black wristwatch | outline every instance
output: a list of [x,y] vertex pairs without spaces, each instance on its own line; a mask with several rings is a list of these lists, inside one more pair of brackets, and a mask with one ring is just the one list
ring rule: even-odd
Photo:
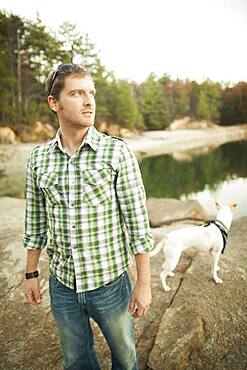
[[25,273],[26,280],[27,279],[35,278],[39,276],[39,273],[37,269],[36,271],[32,272]]

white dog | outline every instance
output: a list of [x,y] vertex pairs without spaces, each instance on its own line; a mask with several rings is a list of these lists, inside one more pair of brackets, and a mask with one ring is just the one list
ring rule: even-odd
[[229,206],[225,205],[221,205],[217,202],[215,202],[217,210],[217,215],[216,220],[201,226],[196,226],[186,227],[169,232],[166,237],[161,240],[150,254],[151,257],[155,255],[160,251],[162,247],[165,254],[165,261],[162,267],[164,269],[160,274],[162,285],[165,291],[169,291],[171,288],[167,285],[166,280],[167,276],[174,276],[173,270],[174,270],[179,260],[180,256],[183,251],[193,247],[200,251],[211,251],[213,258],[212,269],[214,281],[219,284],[223,282],[217,275],[217,271],[219,271],[218,263],[220,255],[224,251],[226,242],[227,234],[230,228],[233,216],[233,212],[237,205],[235,202]]

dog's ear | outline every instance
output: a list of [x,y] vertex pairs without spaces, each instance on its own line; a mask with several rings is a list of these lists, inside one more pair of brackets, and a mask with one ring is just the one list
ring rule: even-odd
[[230,207],[232,211],[235,210],[236,206],[237,208],[237,203],[235,202],[234,204],[233,202],[230,206]]
[[219,210],[221,207],[222,206],[221,203],[216,200],[215,201],[215,205],[217,210]]

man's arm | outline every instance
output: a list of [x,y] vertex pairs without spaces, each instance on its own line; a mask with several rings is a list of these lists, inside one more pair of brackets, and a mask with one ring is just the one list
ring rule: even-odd
[[[24,281],[24,292],[27,299],[28,303],[33,304],[38,304],[40,303],[42,299],[42,295],[40,291],[38,278],[32,278]],[[26,265],[26,272],[33,272],[37,270],[39,259],[41,252],[41,250],[28,250],[27,252]]]
[[135,255],[136,266],[137,270],[137,281],[131,297],[129,308],[130,312],[132,313],[135,318],[145,316],[151,302],[151,296],[150,273],[150,258],[148,253],[144,254],[139,254]]
[[117,195],[123,217],[129,233],[130,241],[130,249],[135,256],[137,271],[137,281],[131,297],[130,310],[133,313],[134,317],[145,315],[150,304],[151,300],[150,275],[150,260],[149,253],[153,248],[153,238],[150,229],[146,205],[146,196],[138,163],[136,157],[125,143],[122,148],[122,154],[120,160],[120,164],[116,186]]
[[[26,272],[28,273],[36,271],[41,251],[45,247],[47,240],[47,230],[46,215],[44,195],[37,185],[34,167],[35,152],[32,152],[31,156],[28,162],[26,177],[26,201],[25,224],[25,229],[23,235],[23,240],[24,246],[27,250],[26,265]],[[29,304],[38,304],[42,301],[42,296],[40,292],[38,278],[32,278],[24,281],[24,292]]]

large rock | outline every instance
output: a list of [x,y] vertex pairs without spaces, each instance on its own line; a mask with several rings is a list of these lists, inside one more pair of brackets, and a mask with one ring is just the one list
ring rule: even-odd
[[40,143],[45,142],[55,137],[56,131],[49,123],[43,123],[39,121],[36,121],[32,126],[28,127],[24,126],[22,131],[20,135],[20,138],[22,142],[35,142]]
[[192,200],[182,201],[175,199],[166,199],[148,198],[147,205],[150,223],[151,227],[157,227],[175,222],[182,221],[198,221],[201,223],[209,218],[209,217],[197,200]]
[[[187,252],[182,255],[175,271],[175,277],[168,280],[172,290],[166,294],[162,289],[159,276],[164,259],[162,252],[151,259],[152,303],[145,319],[138,319],[134,321],[138,354],[141,370],[177,370],[245,370],[247,366],[246,284],[247,274],[246,270],[247,260],[246,250],[247,238],[247,217],[233,222],[226,250],[220,261],[221,270],[219,275],[224,281],[224,285],[216,285],[210,274],[210,255]],[[62,366],[62,355],[56,327],[51,314],[48,289],[48,261],[46,253],[42,253],[39,266],[41,290],[44,298],[42,303],[36,307],[27,304],[21,288],[25,266],[25,251],[22,245],[22,238],[25,204],[24,200],[5,197],[0,199],[0,208],[3,215],[0,226],[0,312],[1,330],[0,341],[1,355],[0,370],[60,370]],[[110,370],[110,354],[106,343],[96,324],[92,323],[96,345],[96,350],[102,370]],[[157,237],[180,224],[168,226],[154,230]]]
[[205,339],[202,319],[205,315],[205,312],[200,312],[198,303],[194,306],[189,301],[180,306],[167,309],[160,323],[154,346],[150,354],[148,364],[151,369],[164,370],[173,370],[171,369],[181,370],[186,369],[189,362],[189,359],[193,351],[201,349]]
[[[158,370],[245,370],[247,366],[247,353],[246,349],[247,331],[246,281],[247,277],[246,265],[247,261],[246,247],[247,239],[247,217],[234,221],[231,229],[225,253],[221,256],[219,264],[221,268],[219,275],[223,280],[223,284],[215,284],[210,271],[211,261],[210,254],[196,253],[182,278],[171,305],[165,312],[160,324],[154,345],[149,357],[148,363],[149,369]],[[166,295],[174,294],[174,281],[180,268],[179,264],[175,271],[175,276],[172,280],[172,292],[162,294]],[[158,254],[157,259],[151,260],[152,267],[157,271],[157,264]]]
[[12,144],[16,143],[16,136],[14,131],[9,127],[0,127],[0,144]]
[[99,131],[104,133],[108,135],[120,137],[126,139],[130,139],[134,138],[139,137],[139,132],[135,129],[130,129],[122,127],[119,125],[113,122],[103,121],[99,122],[97,122],[96,126]]
[[212,122],[205,120],[197,120],[199,121],[194,120],[190,117],[186,117],[179,119],[175,120],[170,124],[169,128],[172,130],[191,129],[203,129],[214,128],[218,127],[217,125]]

